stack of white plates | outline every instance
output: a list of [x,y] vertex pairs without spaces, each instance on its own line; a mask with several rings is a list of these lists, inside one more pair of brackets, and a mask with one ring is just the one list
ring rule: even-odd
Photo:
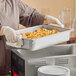
[[38,76],[70,76],[70,69],[66,68],[67,67],[57,66],[53,66],[49,65],[47,66],[43,66],[39,68],[38,69]]

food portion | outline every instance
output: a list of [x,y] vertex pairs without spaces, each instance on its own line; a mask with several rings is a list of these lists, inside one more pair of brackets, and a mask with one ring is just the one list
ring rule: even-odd
[[54,34],[59,33],[59,31],[55,29],[51,30],[44,29],[38,28],[34,31],[36,32],[32,32],[24,33],[22,34],[22,38],[25,38],[34,39],[46,36]]

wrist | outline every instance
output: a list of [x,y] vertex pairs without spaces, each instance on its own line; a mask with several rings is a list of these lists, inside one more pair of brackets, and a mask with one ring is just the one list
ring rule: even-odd
[[5,34],[3,32],[6,26],[2,26],[1,28],[1,32],[3,36]]
[[44,18],[44,20],[43,24],[48,24],[47,18],[47,14]]

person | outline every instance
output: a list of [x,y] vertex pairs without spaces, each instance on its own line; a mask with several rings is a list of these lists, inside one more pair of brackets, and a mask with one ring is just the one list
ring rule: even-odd
[[0,75],[4,74],[8,74],[10,69],[10,63],[11,65],[10,60],[10,50],[5,46],[3,36],[5,36],[8,41],[11,42],[16,42],[17,40],[16,34],[15,30],[18,30],[19,28],[19,24],[21,24],[28,27],[34,26],[47,23],[48,24],[52,23],[60,25],[62,27],[63,27],[62,23],[56,18],[52,16],[45,15],[40,13],[35,9],[30,7],[26,4],[24,3],[20,0],[0,0]]

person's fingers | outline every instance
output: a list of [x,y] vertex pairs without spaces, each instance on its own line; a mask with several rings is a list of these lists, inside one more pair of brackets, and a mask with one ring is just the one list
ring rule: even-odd
[[12,42],[12,37],[13,36],[9,37],[9,42]]
[[64,28],[64,25],[62,24],[59,25],[63,28]]
[[52,24],[48,24],[52,26],[60,27],[60,25],[51,23]]
[[12,43],[16,42],[15,41],[13,36],[12,39]]
[[7,41],[10,42],[15,42],[14,38],[13,40],[13,35],[9,36],[6,36]]
[[14,40],[17,41],[17,36],[18,35],[14,34]]
[[59,26],[60,24],[60,27],[64,28],[64,25],[57,19],[56,18],[56,22]]
[[16,42],[17,40],[16,36],[14,35],[13,34],[12,41],[12,42]]
[[10,37],[8,36],[6,36],[6,40],[9,42],[11,42]]

